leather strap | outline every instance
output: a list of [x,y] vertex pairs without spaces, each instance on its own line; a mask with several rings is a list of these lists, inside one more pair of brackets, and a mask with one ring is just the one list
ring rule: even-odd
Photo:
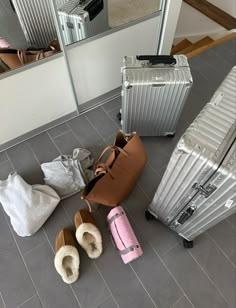
[[109,166],[114,162],[115,158],[115,152],[119,152],[126,156],[128,156],[128,154],[121,148],[117,146],[111,145],[109,146],[107,146],[102,152],[98,159],[95,163],[94,165],[94,169],[98,169],[97,168],[106,152],[110,150],[111,150],[114,155],[112,155],[114,156],[110,158],[112,159],[107,159],[109,160],[105,163],[108,167]]

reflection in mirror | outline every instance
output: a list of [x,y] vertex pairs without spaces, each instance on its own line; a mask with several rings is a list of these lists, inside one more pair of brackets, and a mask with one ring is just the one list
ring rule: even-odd
[[[50,56],[60,51],[60,47],[57,39],[57,35],[50,3],[53,0],[0,0],[0,73],[1,73]],[[160,0],[55,0],[56,8],[59,15],[59,20],[66,46],[68,45],[104,32],[108,30],[135,20],[160,10]]]
[[58,12],[60,24],[65,43],[65,45],[68,45],[104,32],[113,28],[120,26],[148,15],[160,10],[161,0],[65,0],[61,6],[58,5]]
[[[0,73],[2,73],[39,60],[51,56],[60,51],[60,47],[57,38],[56,30],[54,25],[53,16],[51,11],[50,0],[1,0],[0,3]],[[66,1],[58,0],[58,5],[62,5],[62,3]]]

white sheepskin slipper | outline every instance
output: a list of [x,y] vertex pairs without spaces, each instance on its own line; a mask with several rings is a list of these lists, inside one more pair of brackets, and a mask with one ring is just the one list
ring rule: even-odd
[[76,238],[78,242],[81,246],[86,252],[90,258],[95,259],[99,257],[102,253],[102,239],[101,234],[97,227],[91,223],[83,223],[77,228],[76,233]]
[[56,254],[54,260],[54,264],[57,271],[60,275],[65,283],[69,284],[73,283],[78,280],[79,276],[79,271],[80,259],[78,251],[75,247],[68,245],[64,246],[62,246]]
[[76,243],[74,234],[71,230],[67,229],[62,229],[58,234],[56,238],[55,248],[56,254],[55,253],[54,263],[56,270],[62,278],[65,283],[70,284],[75,282],[79,277],[80,258],[78,251],[76,247]]
[[96,225],[96,223],[94,219],[88,211],[83,209],[77,212],[76,213],[74,219],[75,224],[76,228],[76,238],[78,242],[85,251],[90,258],[95,259],[99,257],[102,253],[102,237],[100,232]]

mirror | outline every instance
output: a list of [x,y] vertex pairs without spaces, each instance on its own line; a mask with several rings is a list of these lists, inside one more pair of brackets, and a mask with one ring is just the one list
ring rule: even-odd
[[156,11],[160,10],[161,0],[55,0],[62,2],[61,7],[57,2],[59,21],[64,39],[65,45],[69,45],[112,29],[126,24],[156,12]]
[[[0,74],[5,72],[48,57],[60,52],[60,47],[57,38],[56,28],[55,28],[51,9],[50,0],[1,0],[0,3]],[[62,1],[58,0],[60,6]]]
[[[51,9],[51,0],[0,0],[0,74],[19,67],[50,56],[60,52],[60,47],[57,38],[57,34]],[[161,0],[55,0],[56,9],[58,13],[58,18],[65,44],[69,45],[126,24],[132,21],[136,20],[160,10]]]

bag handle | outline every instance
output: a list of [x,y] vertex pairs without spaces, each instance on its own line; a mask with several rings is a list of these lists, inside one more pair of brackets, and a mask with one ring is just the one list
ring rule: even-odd
[[176,60],[173,56],[167,55],[138,55],[136,56],[137,60],[143,61],[148,60],[152,65],[159,64],[163,64],[174,65],[176,64]]
[[115,152],[117,151],[122,153],[123,155],[128,156],[128,154],[123,149],[119,147],[114,145],[109,145],[111,146],[108,146],[103,150],[101,154],[97,160],[94,165],[94,170],[96,170],[102,159],[105,154],[108,150],[111,150],[114,155],[112,156],[114,157],[108,158],[108,159],[105,164],[108,166],[109,166],[114,162],[115,158]]

